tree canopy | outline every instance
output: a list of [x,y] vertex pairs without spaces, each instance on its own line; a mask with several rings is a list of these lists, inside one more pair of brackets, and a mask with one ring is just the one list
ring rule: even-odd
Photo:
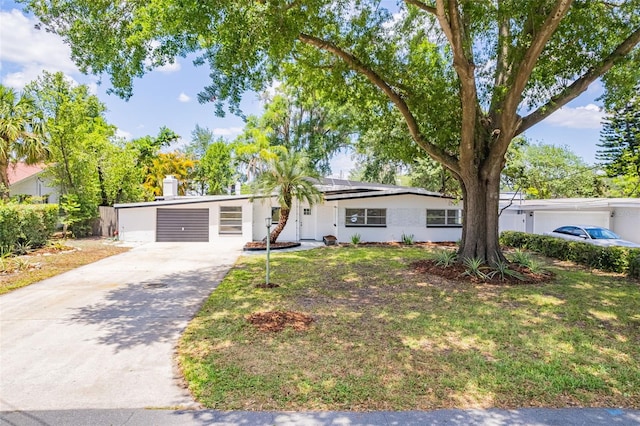
[[386,3],[375,0],[239,1],[214,2],[158,0],[135,2],[75,0],[25,0],[49,29],[62,35],[70,43],[73,57],[83,71],[109,75],[115,92],[126,97],[132,94],[133,80],[150,69],[195,51],[199,56],[198,63],[209,65],[211,81],[198,97],[202,102],[214,102],[220,114],[225,102],[235,111],[245,90],[261,90],[277,78],[314,88],[337,103],[348,103],[360,111],[363,123],[403,123],[399,138],[384,143],[405,148],[417,146],[446,167],[460,183],[465,206],[461,258],[478,257],[489,261],[501,258],[498,240],[498,194],[501,169],[511,140],[571,101],[602,76],[608,103],[629,95],[640,78],[640,1],[560,0],[502,1],[414,0]]
[[45,160],[48,156],[49,152],[45,143],[46,128],[44,119],[37,109],[33,98],[26,94],[20,95],[10,88],[0,84],[0,199],[7,199],[9,195],[9,187],[8,170],[11,164],[21,161],[31,164]]
[[504,189],[516,192],[520,191],[525,194],[527,198],[538,199],[584,197],[595,197],[603,195],[604,186],[594,167],[588,165],[567,147],[562,147],[544,144],[531,144],[524,140],[519,143],[515,143],[511,146],[506,167],[503,171],[503,181]]

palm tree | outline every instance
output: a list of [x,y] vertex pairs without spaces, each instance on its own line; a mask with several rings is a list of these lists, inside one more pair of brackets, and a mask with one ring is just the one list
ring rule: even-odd
[[297,152],[286,152],[277,157],[267,161],[267,168],[257,176],[253,186],[254,194],[266,195],[277,194],[277,199],[280,206],[280,217],[277,225],[270,234],[270,243],[275,243],[278,237],[286,225],[291,211],[293,199],[308,202],[310,206],[322,200],[322,194],[313,184],[313,180],[320,177],[310,167],[307,157]]
[[6,200],[9,196],[9,188],[8,169],[11,163],[24,161],[28,164],[34,164],[45,159],[48,155],[48,151],[44,142],[45,138],[44,120],[37,110],[32,98],[25,95],[18,97],[17,93],[12,89],[0,84],[0,197]]

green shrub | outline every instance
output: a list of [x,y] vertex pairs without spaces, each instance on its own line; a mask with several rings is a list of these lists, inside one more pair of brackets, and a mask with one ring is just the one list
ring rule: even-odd
[[0,252],[5,253],[12,253],[18,251],[23,251],[29,248],[36,248],[44,246],[55,230],[58,217],[58,206],[53,204],[38,205],[36,204],[19,204],[9,203],[7,204],[0,204]]
[[20,227],[20,215],[17,206],[13,204],[8,204],[6,205],[0,204],[0,250],[3,253],[11,253],[19,240],[21,232]]
[[631,249],[628,257],[629,261],[628,262],[627,275],[636,279],[640,279],[640,249]]
[[358,233],[351,235],[351,240],[352,244],[356,245],[360,243],[361,241],[361,235]]
[[584,242],[563,240],[555,237],[512,231],[501,232],[500,239],[501,244],[511,247],[528,249],[553,258],[572,261],[592,268],[614,272],[623,272],[632,277],[640,276],[640,249],[632,249],[624,247],[604,247],[592,245]]

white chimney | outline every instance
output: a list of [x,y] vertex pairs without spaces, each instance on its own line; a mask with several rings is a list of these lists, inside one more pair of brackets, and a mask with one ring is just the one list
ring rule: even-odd
[[167,175],[163,181],[163,198],[166,200],[170,200],[178,196],[178,180],[172,175]]

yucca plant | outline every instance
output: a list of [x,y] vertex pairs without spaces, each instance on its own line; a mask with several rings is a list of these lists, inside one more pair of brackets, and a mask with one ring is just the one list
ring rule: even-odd
[[401,240],[403,244],[408,245],[413,245],[414,243],[414,235],[412,234],[409,235],[404,233],[401,236]]
[[493,272],[496,275],[503,281],[508,277],[512,277],[520,280],[524,280],[524,276],[517,271],[513,270],[509,268],[509,263],[501,260],[497,260],[492,264]]
[[510,261],[521,266],[529,268],[529,266],[533,260],[530,254],[520,249],[515,249],[513,253],[512,253],[510,257]]
[[444,268],[450,267],[456,262],[457,256],[456,252],[450,250],[442,249],[435,251],[434,256],[435,264]]
[[353,245],[356,245],[360,243],[361,241],[361,235],[358,233],[351,235],[351,241]]
[[466,258],[462,261],[465,267],[465,271],[462,275],[466,275],[484,280],[489,280],[495,273],[495,271],[491,271],[486,273],[482,270],[484,263],[483,259],[478,257],[474,257],[472,258]]

